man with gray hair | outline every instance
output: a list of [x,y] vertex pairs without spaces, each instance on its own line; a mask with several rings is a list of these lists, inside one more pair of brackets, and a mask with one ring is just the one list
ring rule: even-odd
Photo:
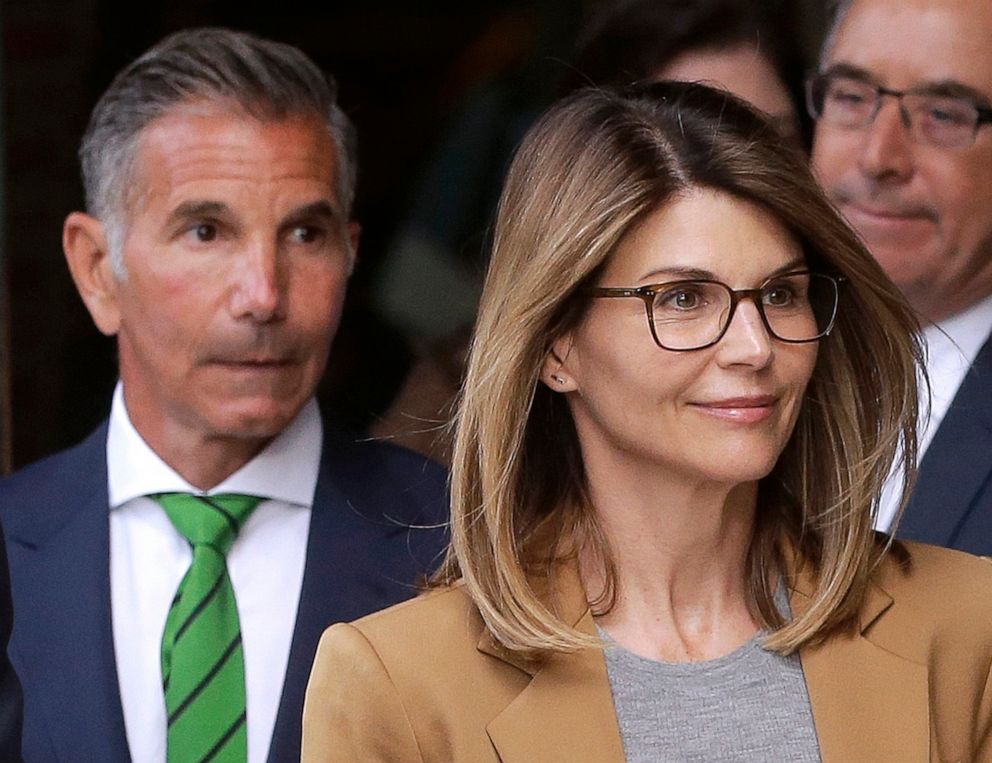
[[[931,397],[923,386],[919,481],[898,528],[898,536],[992,555],[992,44],[992,3],[987,0],[849,0],[841,4],[824,48],[820,72],[809,80],[809,108],[816,122],[812,164],[823,186],[922,319]],[[889,531],[899,510],[899,473],[888,482],[875,526]]]
[[88,211],[68,215],[62,240],[73,279],[98,329],[117,340],[120,376],[109,418],[87,441],[0,482],[0,515],[7,538],[16,620],[9,653],[25,688],[24,751],[27,760],[171,761],[297,761],[304,690],[319,635],[330,623],[357,617],[409,597],[443,546],[444,470],[400,448],[350,439],[322,422],[313,394],[325,367],[355,258],[359,229],[350,216],[356,174],[354,140],[331,81],[298,49],[240,33],[205,28],[174,34],[120,72],[95,107],[80,152]]

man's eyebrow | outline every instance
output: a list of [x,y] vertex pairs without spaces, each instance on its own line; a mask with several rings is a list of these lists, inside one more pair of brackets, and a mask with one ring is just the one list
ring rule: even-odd
[[229,213],[229,209],[227,205],[221,202],[206,200],[189,200],[181,203],[171,212],[167,220],[167,225],[193,219],[212,218],[223,216]]
[[878,78],[867,70],[852,64],[844,63],[837,63],[831,65],[820,72],[824,76],[841,76],[873,84],[880,84]]
[[975,88],[955,80],[948,79],[928,83],[912,88],[911,92],[930,95],[963,98],[973,102],[977,105],[988,108],[990,104],[990,100],[988,96]]
[[291,223],[297,221],[319,219],[317,220],[336,221],[343,217],[330,202],[326,200],[322,200],[303,205],[293,209],[283,218]]
[[[969,100],[980,106],[988,108],[990,104],[990,97],[976,88],[952,79],[944,79],[935,81],[925,82],[906,89],[906,93],[961,98]],[[867,70],[847,63],[836,63],[823,70],[822,74],[832,76],[842,76],[878,86],[882,85],[878,77]]]

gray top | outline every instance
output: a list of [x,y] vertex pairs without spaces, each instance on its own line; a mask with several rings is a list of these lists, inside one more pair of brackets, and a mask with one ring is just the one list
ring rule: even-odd
[[627,763],[657,763],[661,761],[726,761],[764,763],[769,761],[820,762],[819,749],[802,667],[797,655],[785,657],[763,649],[759,643],[762,633],[732,653],[713,660],[696,663],[666,663],[640,657],[619,646],[602,629],[599,634],[607,641],[606,664]]

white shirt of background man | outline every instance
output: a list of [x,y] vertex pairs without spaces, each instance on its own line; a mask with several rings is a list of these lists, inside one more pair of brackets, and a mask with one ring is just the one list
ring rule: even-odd
[[245,523],[226,560],[237,603],[245,658],[248,763],[265,763],[277,715],[297,614],[304,570],[310,517],[320,462],[322,426],[317,405],[312,399],[288,427],[257,456],[231,476],[206,493],[195,489],[156,455],[129,421],[120,382],[113,400],[107,441],[112,625],[117,669],[126,733],[132,758],[136,763],[166,763],[166,730],[168,729],[161,674],[161,642],[170,603],[193,558],[189,544],[174,527],[159,504],[145,496],[159,492],[189,492],[202,494],[239,493],[266,496]]

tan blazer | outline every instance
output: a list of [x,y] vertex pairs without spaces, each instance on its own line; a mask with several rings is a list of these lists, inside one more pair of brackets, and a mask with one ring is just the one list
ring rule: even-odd
[[[398,763],[554,763],[623,763],[624,756],[602,652],[596,648],[531,663],[493,641],[470,598],[458,586],[429,594],[355,622],[331,626],[321,640],[306,697],[302,761],[388,761]],[[924,763],[928,761],[992,762],[992,563],[958,552],[907,543],[913,564],[906,573],[890,557],[878,572],[860,619],[860,633],[832,638],[820,647],[802,649],[801,656],[823,763]],[[568,572],[558,583],[560,611],[588,633],[596,632],[576,573]],[[804,605],[806,583],[798,583],[791,596],[794,610]]]

